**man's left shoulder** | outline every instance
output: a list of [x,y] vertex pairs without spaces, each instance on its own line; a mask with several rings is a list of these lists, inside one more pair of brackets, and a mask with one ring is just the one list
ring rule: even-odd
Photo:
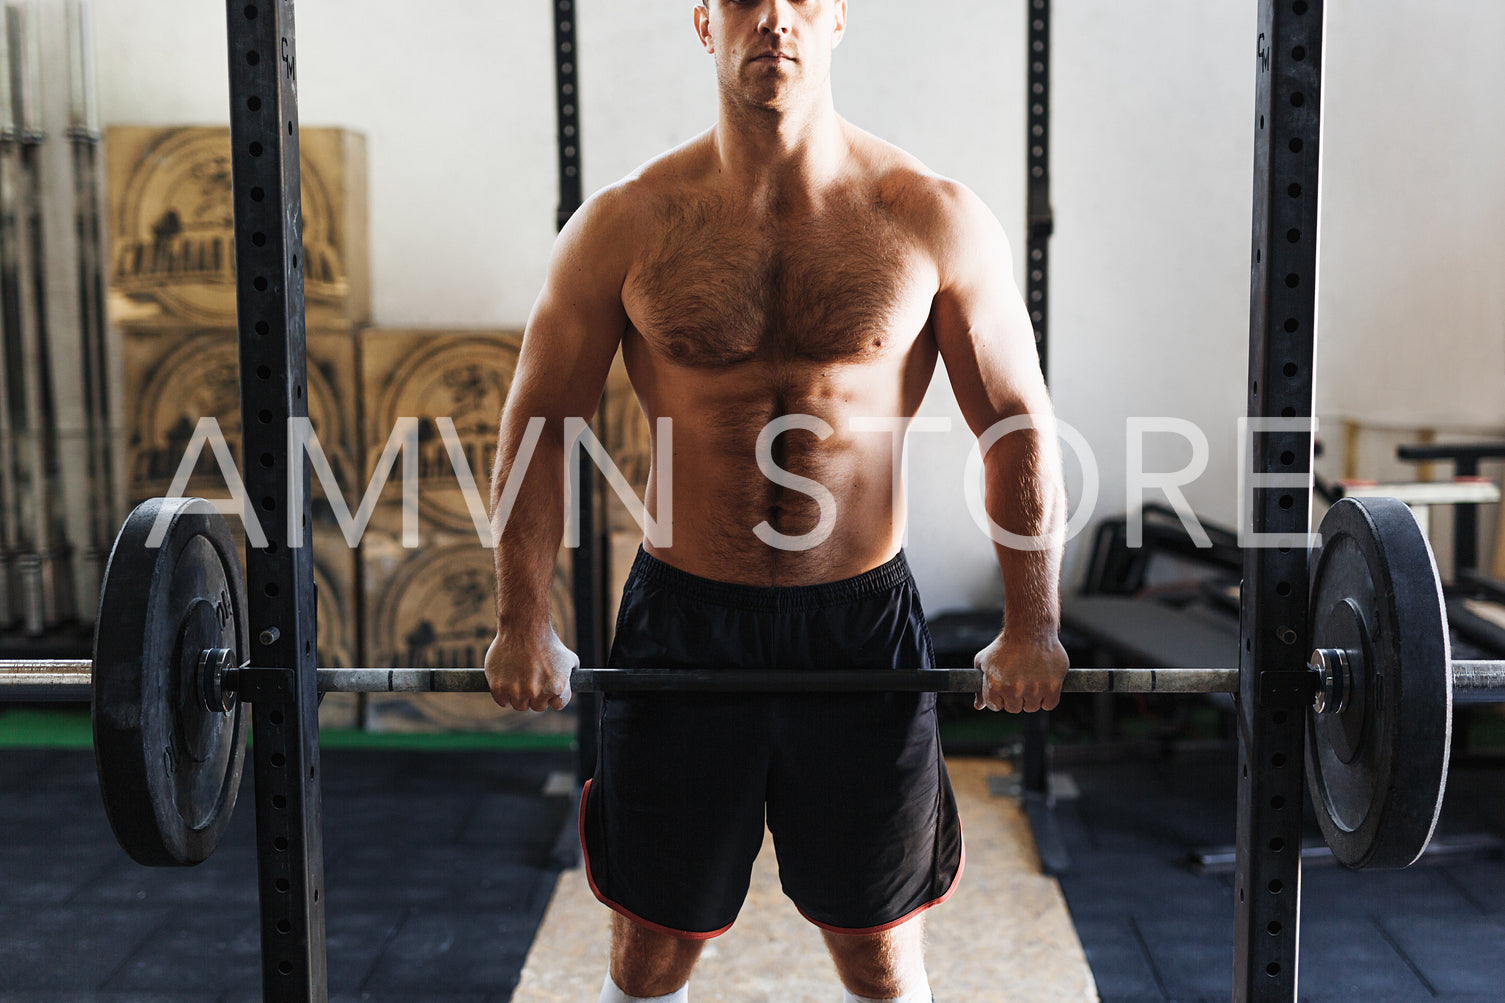
[[980,198],[961,182],[931,170],[916,157],[894,146],[877,141],[882,144],[871,151],[868,164],[879,201],[894,215],[918,233],[940,234],[991,214]]

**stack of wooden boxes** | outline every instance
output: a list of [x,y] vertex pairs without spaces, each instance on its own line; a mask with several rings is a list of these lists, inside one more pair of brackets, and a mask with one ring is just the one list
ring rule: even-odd
[[[318,599],[319,664],[334,666],[479,666],[495,629],[493,557],[477,532],[470,506],[439,430],[440,419],[452,419],[478,498],[485,501],[496,445],[497,419],[515,368],[522,335],[517,331],[383,330],[372,328],[364,138],[346,130],[304,128],[301,137],[309,405],[311,423],[338,483],[342,503],[333,505],[316,472],[311,482],[316,514],[311,534]],[[106,135],[112,236],[110,305],[111,323],[122,339],[128,494],[132,504],[168,491],[201,418],[213,418],[239,462],[239,387],[228,131],[224,129],[115,127]],[[484,693],[411,697],[327,698],[321,714],[327,724],[357,724],[376,729],[570,729],[567,717],[503,713]],[[362,533],[345,514],[356,512],[400,419],[417,419],[419,545],[403,540],[401,461],[393,470]],[[646,469],[646,431],[618,365],[606,411],[628,415],[628,422],[606,442],[640,490]],[[562,551],[550,598],[556,625],[567,642],[573,635],[567,553]],[[205,448],[185,492],[220,499],[229,496],[226,477]],[[637,529],[615,503],[610,511],[616,549],[629,555]]]

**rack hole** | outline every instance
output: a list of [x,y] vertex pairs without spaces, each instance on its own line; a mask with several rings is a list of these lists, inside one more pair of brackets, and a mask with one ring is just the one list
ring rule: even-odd
[[255,112],[260,110],[262,106],[261,98],[253,95],[247,99],[247,107],[250,111]]
[[1268,844],[1271,851],[1275,852],[1279,852],[1283,851],[1285,844],[1284,839],[1277,837],[1271,839]]
[[1283,883],[1278,879],[1272,879],[1267,886],[1270,893],[1275,894],[1280,894],[1283,889]]
[[1292,183],[1288,188],[1288,196],[1294,199],[1300,198],[1303,193],[1303,187],[1298,183]]
[[1299,138],[1293,138],[1289,144],[1290,151],[1294,153],[1300,153],[1304,147],[1303,141]]
[[1279,500],[1280,509],[1288,510],[1294,506],[1294,498],[1289,495],[1282,495]]
[[253,141],[249,147],[249,152],[252,157],[260,157],[264,151],[263,145],[258,141]]
[[1284,725],[1288,719],[1285,711],[1275,711],[1272,716],[1273,723],[1277,725]]
[[1295,273],[1290,273],[1285,278],[1285,283],[1288,288],[1297,288],[1300,284],[1300,276]]
[[1286,756],[1282,753],[1276,753],[1271,758],[1271,765],[1276,768],[1283,768],[1286,763]]
[[279,753],[274,753],[271,757],[271,764],[275,767],[280,768],[285,765],[285,757]]
[[1270,805],[1272,809],[1278,810],[1282,810],[1285,804],[1284,796],[1276,795],[1271,798]]
[[259,292],[263,292],[267,291],[269,284],[266,278],[258,276],[253,282],[254,288]]
[[278,933],[286,934],[291,932],[291,925],[290,921],[286,919],[282,919],[277,922],[276,926]]
[[258,367],[257,372],[258,378],[265,380],[270,379],[272,372],[270,366],[263,365]]
[[1288,378],[1295,378],[1300,370],[1294,362],[1288,362],[1283,368],[1284,375]]
[[286,851],[289,844],[286,837],[276,837],[274,844],[275,849],[279,851]]
[[1296,410],[1292,407],[1282,408],[1281,417],[1286,418],[1292,418],[1296,416]]
[[274,887],[278,892],[285,893],[290,890],[290,884],[288,880],[283,878],[280,878],[276,880]]
[[276,507],[276,501],[274,497],[268,496],[261,499],[261,507],[266,511],[274,511]]
[[279,586],[275,583],[268,582],[264,587],[264,592],[267,597],[274,598],[279,595],[280,591]]
[[1291,95],[1290,102],[1293,107],[1300,107],[1304,105],[1304,94],[1297,92]]
[[1295,455],[1292,451],[1286,451],[1281,454],[1280,460],[1282,464],[1288,466],[1294,463]]
[[281,974],[285,976],[292,974],[293,966],[291,962],[287,961],[284,961],[279,964],[278,969]]
[[274,809],[281,810],[285,809],[286,805],[286,797],[281,794],[272,796],[272,805]]
[[283,716],[281,710],[272,710],[269,715],[269,720],[271,724],[280,726],[283,722]]
[[266,336],[270,331],[270,325],[265,321],[258,321],[255,326],[256,333],[261,336]]
[[250,65],[254,66],[259,64],[260,59],[259,52],[255,50],[247,51],[246,58],[246,62]]
[[1284,324],[1284,328],[1287,333],[1295,333],[1299,328],[1299,321],[1294,318],[1288,318]]
[[1301,240],[1302,234],[1300,230],[1295,228],[1288,230],[1287,239],[1289,243],[1297,243]]
[[1277,962],[1270,962],[1266,967],[1266,971],[1269,976],[1273,978],[1279,975],[1281,970],[1281,965]]
[[1308,5],[1307,0],[1295,0],[1292,8],[1294,13],[1298,15],[1303,15],[1307,13],[1308,9]]
[[1278,936],[1283,928],[1281,923],[1278,921],[1271,921],[1267,926],[1267,930],[1271,936]]
[[251,199],[256,202],[264,201],[265,195],[264,189],[258,186],[251,188],[250,195]]
[[247,5],[242,12],[247,20],[254,20],[258,14],[258,8],[254,5]]
[[1291,55],[1294,60],[1301,61],[1305,59],[1307,52],[1304,46],[1297,46],[1292,50]]
[[264,424],[270,424],[273,419],[272,411],[265,409],[258,412],[258,420]]

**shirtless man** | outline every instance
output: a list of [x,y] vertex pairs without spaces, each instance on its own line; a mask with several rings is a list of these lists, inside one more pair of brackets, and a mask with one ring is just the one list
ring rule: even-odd
[[[977,196],[837,116],[830,86],[832,55],[846,28],[846,0],[707,0],[693,10],[696,33],[717,67],[720,113],[713,129],[591,197],[559,236],[501,421],[493,512],[532,419],[546,419],[497,549],[499,629],[485,662],[494,699],[517,710],[563,707],[576,659],[551,629],[546,601],[563,522],[564,419],[593,414],[618,346],[649,424],[672,418],[673,542],[647,540],[629,576],[609,664],[622,667],[923,668],[934,660],[919,601],[900,550],[905,512],[894,488],[893,433],[854,426],[854,418],[913,418],[940,356],[968,425],[978,436],[1009,417],[1032,414],[1035,426],[1004,435],[985,457],[986,510],[1002,530],[1053,542],[1027,550],[995,545],[1008,601],[1001,635],[976,657],[986,677],[977,705],[1014,712],[1054,707],[1068,662],[1056,636],[1064,500],[1053,421],[1004,232]],[[849,1000],[929,1001],[919,915],[953,890],[964,856],[954,802],[939,751],[932,694],[756,696],[658,694],[605,700],[597,769],[580,807],[587,871],[597,897],[615,910],[610,969],[600,1000],[681,999],[703,942],[728,928],[740,907],[766,822],[775,836],[784,891],[822,931]],[[652,476],[645,507],[661,511]]]

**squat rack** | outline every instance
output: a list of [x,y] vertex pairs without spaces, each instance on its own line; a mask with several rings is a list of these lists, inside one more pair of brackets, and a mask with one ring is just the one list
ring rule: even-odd
[[[1238,1000],[1295,1000],[1297,988],[1305,715],[1291,687],[1306,663],[1301,641],[1309,635],[1307,537],[1311,517],[1321,95],[1324,12],[1322,0],[1259,0],[1256,56],[1256,106],[1248,384],[1249,448],[1241,474],[1253,486],[1250,529],[1267,543],[1246,547],[1241,603],[1240,686],[1236,701],[1239,746],[1233,999]],[[1048,371],[1048,242],[1054,227],[1049,192],[1050,0],[1028,0],[1028,265],[1025,296],[1036,335],[1042,374]],[[1043,715],[1026,715],[1023,791],[1026,810],[1037,807],[1045,790]],[[1031,822],[1049,844],[1054,825],[1031,810]]]
[[[1259,0],[1248,416],[1260,422],[1243,473],[1253,477],[1252,531],[1279,535],[1277,546],[1246,548],[1240,659],[1238,833],[1233,997],[1239,1001],[1296,999],[1304,718],[1298,698],[1305,654],[1298,643],[1309,634],[1306,535],[1310,521],[1317,226],[1323,0]],[[308,477],[306,456],[291,470],[284,439],[288,419],[307,416],[294,0],[226,0],[246,523],[260,522],[269,546],[247,548],[246,568],[253,655],[258,663],[284,670],[294,700],[256,703],[253,712],[255,792],[264,1000],[304,1003],[327,1000],[315,642],[315,592],[309,548],[284,546],[278,509],[290,476]],[[562,225],[581,200],[573,0],[554,0]],[[1031,148],[1029,299],[1044,368],[1047,362],[1048,101],[1031,101],[1030,128],[1041,127],[1039,162]],[[576,559],[577,644],[601,643],[600,534],[586,526],[592,551]],[[1049,0],[1032,0],[1031,44],[1048,53]],[[1031,78],[1032,96],[1048,97],[1048,59]],[[303,523],[311,522],[311,497],[303,491]],[[592,491],[583,518],[596,519]]]

